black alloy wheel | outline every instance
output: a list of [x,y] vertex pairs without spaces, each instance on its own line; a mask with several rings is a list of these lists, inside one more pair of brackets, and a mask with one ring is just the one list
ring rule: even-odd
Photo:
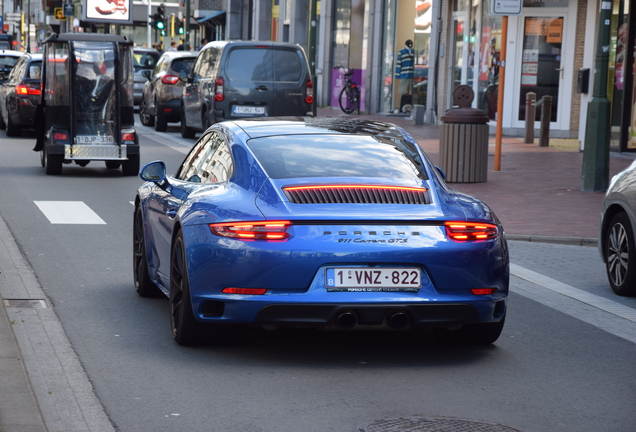
[[636,251],[634,233],[629,218],[625,212],[620,212],[613,217],[608,228],[607,234],[604,244],[604,249],[608,279],[613,290],[617,294],[623,296],[636,296]]
[[139,106],[139,114],[142,125],[150,127],[154,127],[155,120],[154,116],[150,115],[148,112],[147,106],[145,102],[145,99],[142,99]]
[[196,320],[192,306],[188,276],[186,252],[182,232],[178,232],[173,245],[170,272],[170,322],[173,338],[179,345],[188,346],[205,344],[218,345],[225,344],[233,340],[233,327],[223,324],[203,324]]
[[134,216],[133,239],[133,263],[134,281],[136,292],[142,297],[159,297],[162,293],[156,284],[151,281],[148,271],[143,219],[141,207],[138,204]]

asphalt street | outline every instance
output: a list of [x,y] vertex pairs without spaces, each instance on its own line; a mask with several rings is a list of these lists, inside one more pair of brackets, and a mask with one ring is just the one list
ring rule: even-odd
[[[94,163],[85,168],[66,166],[62,177],[46,177],[32,148],[33,137],[10,139],[2,137],[3,157],[0,163],[0,217],[0,292],[17,345],[7,351],[0,331],[0,370],[11,366],[17,371],[14,385],[0,380],[0,431],[174,431],[197,430],[222,431],[352,431],[358,425],[380,419],[407,416],[443,416],[498,423],[523,432],[565,431],[578,432],[636,430],[636,415],[627,402],[636,400],[634,381],[636,367],[636,299],[619,298],[610,291],[596,247],[511,241],[512,277],[509,315],[501,339],[492,347],[457,347],[437,345],[430,335],[383,333],[329,333],[245,331],[230,347],[181,348],[170,339],[167,300],[138,298],[132,285],[132,199],[141,181]],[[141,127],[142,163],[162,159],[173,173],[195,140],[182,140],[174,126],[165,134]],[[80,202],[92,223],[54,223],[42,202]],[[24,402],[20,409],[9,407],[1,389],[9,388],[14,398]],[[18,388],[20,371],[16,360],[24,361],[23,372],[33,393]]]

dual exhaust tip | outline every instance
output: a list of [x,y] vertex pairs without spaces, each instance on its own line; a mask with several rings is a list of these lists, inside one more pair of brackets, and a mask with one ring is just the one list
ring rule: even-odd
[[[396,330],[403,330],[409,327],[411,322],[409,315],[404,311],[396,310],[398,311],[391,311],[387,313],[384,319],[389,328]],[[334,322],[339,329],[348,330],[358,325],[358,317],[354,310],[348,310],[337,313]]]

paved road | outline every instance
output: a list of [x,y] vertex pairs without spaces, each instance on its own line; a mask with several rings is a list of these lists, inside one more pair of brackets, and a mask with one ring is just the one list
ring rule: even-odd
[[[68,337],[71,346],[53,347],[48,356],[62,359],[56,372],[72,376],[64,385],[47,378],[47,360],[37,364],[37,342],[31,338],[32,352],[26,363],[33,368],[35,392],[50,430],[64,423],[54,408],[68,407],[68,401],[55,397],[77,378],[83,368],[95,391],[97,405],[76,407],[93,430],[102,432],[100,410],[118,431],[126,431],[351,431],[357,425],[384,418],[404,416],[451,416],[500,423],[525,432],[563,431],[584,432],[636,430],[636,416],[629,402],[636,400],[634,381],[636,370],[636,299],[621,299],[611,293],[595,248],[511,242],[513,269],[509,315],[502,337],[493,347],[449,347],[436,345],[430,336],[389,333],[326,333],[250,331],[241,333],[236,345],[223,348],[182,348],[170,340],[167,300],[138,298],[132,287],[131,251],[133,198],[140,179],[125,177],[94,162],[85,168],[66,166],[62,177],[45,176],[31,147],[33,138],[4,139],[0,167],[0,213],[33,271],[49,305],[44,328],[53,330],[57,315],[63,334],[49,332],[54,341]],[[157,134],[142,127],[142,163],[162,158],[173,173],[192,140],[182,141],[177,133]],[[36,318],[41,322],[43,314],[25,313],[13,327],[23,347]],[[59,202],[71,202],[83,219],[59,224],[60,211],[68,207]],[[21,277],[27,278],[28,268],[22,268]]]

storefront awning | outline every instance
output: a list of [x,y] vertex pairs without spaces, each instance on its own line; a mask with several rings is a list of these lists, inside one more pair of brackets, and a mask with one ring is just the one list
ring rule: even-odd
[[209,20],[217,17],[221,15],[227,13],[224,11],[213,11],[213,13],[202,18],[198,20],[198,23],[202,23]]

